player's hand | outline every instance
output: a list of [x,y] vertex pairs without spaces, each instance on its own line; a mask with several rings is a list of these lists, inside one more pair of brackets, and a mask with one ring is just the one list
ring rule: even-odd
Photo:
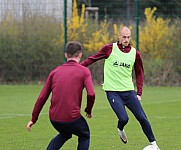
[[87,119],[88,118],[92,118],[92,114],[86,114]]
[[141,101],[141,96],[137,95],[138,100]]
[[86,112],[86,117],[88,118],[92,118],[92,114],[90,110],[87,109],[87,106],[84,111]]
[[33,130],[31,128],[34,123],[31,121],[29,121],[26,127],[28,131],[29,131]]

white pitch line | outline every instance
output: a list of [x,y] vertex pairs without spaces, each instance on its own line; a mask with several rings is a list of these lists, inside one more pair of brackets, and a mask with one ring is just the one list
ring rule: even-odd
[[[0,119],[7,119],[11,118],[22,117],[31,116],[31,114],[0,114]],[[158,101],[147,103],[148,102],[141,104],[144,105],[154,104],[163,103],[172,103],[181,101],[181,100],[175,100],[173,101]],[[164,116],[155,116],[154,118],[166,119],[170,118],[181,119],[181,117],[177,116],[179,117],[175,116],[177,117],[173,116],[175,117],[171,116],[172,117]],[[96,110],[107,109],[111,109],[110,106],[105,107],[107,106],[103,107],[99,107],[94,109]],[[40,117],[42,115],[48,115],[48,113],[40,113]]]
[[[13,118],[22,117],[31,116],[31,114],[1,114],[0,117],[0,119],[6,119]],[[49,113],[41,113],[40,116],[42,115],[46,115]]]
[[[31,118],[31,114],[1,114],[0,116],[0,120],[3,119],[9,119],[13,118],[22,117],[30,116]],[[181,116],[151,116],[150,118],[165,119],[181,119]],[[48,113],[41,113],[40,116],[44,115],[48,115]]]
[[152,117],[151,118],[166,119],[181,119],[181,116],[154,116]]
[[[143,103],[143,105],[147,104],[145,105],[154,104],[166,103],[170,103],[181,102],[181,100],[172,100],[174,101],[171,100],[167,101],[159,101],[149,102],[151,101]],[[144,101],[144,100],[143,99],[143,101]]]

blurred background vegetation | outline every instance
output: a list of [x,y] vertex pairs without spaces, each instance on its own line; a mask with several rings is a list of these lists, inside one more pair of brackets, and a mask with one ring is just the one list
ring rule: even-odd
[[[0,29],[0,84],[15,83],[31,83],[36,82],[41,83],[45,81],[50,71],[58,65],[64,63],[64,15],[63,11],[64,1],[52,0],[48,1],[38,0],[35,3],[34,0],[22,2],[18,0],[10,0],[5,3],[1,2]],[[181,20],[181,1],[171,0],[173,1],[163,0],[139,0],[139,51],[141,52],[145,70],[145,85],[172,86],[181,86]],[[82,60],[98,51],[105,44],[117,41],[118,32],[121,26],[125,25],[130,27],[132,31],[132,41],[133,46],[136,46],[136,30],[135,15],[136,13],[135,0],[129,0],[125,1],[121,0],[111,0],[113,1],[104,0],[100,1],[96,0],[68,0],[68,10],[69,14],[67,18],[67,33],[68,41],[73,40],[77,40],[83,43],[84,53]],[[103,80],[103,65],[104,61],[101,60],[90,67],[93,77],[95,83],[101,84]],[[95,15],[96,10],[92,11],[87,8],[96,8],[98,15],[97,19]]]

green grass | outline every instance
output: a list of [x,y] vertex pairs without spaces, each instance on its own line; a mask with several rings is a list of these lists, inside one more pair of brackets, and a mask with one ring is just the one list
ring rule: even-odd
[[[0,85],[0,150],[45,150],[49,142],[57,133],[51,125],[49,121],[48,114],[49,101],[47,102],[42,111],[38,121],[33,127],[32,132],[28,132],[25,127],[31,116],[31,112],[35,102],[43,85]],[[157,139],[158,144],[162,150],[178,150],[181,144],[181,104],[181,88],[173,87],[145,87],[144,90],[142,100],[141,102],[153,129],[153,131]],[[143,133],[139,124],[131,113],[128,110],[129,121],[125,128],[129,140],[128,144],[125,145],[121,143],[117,133],[117,119],[109,105],[104,92],[100,87],[95,87],[96,93],[96,102],[93,111],[93,119],[87,119],[91,132],[91,139],[90,150],[142,150],[145,146],[149,144],[147,138]],[[62,150],[76,150],[77,142],[77,137],[73,136],[63,147]],[[85,93],[84,96],[82,111],[85,105]],[[84,112],[82,112],[83,116]]]

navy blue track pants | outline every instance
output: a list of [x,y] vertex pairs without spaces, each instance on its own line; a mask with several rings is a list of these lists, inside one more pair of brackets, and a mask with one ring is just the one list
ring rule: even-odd
[[51,121],[53,127],[60,133],[52,139],[47,148],[47,150],[58,150],[62,147],[65,142],[71,138],[73,134],[77,136],[78,136],[78,143],[77,150],[87,150],[89,149],[90,139],[90,131],[87,123],[84,117],[80,116],[82,117],[74,122],[67,123],[61,122],[57,122]]
[[121,130],[123,130],[124,127],[127,123],[129,118],[125,109],[125,106],[133,113],[135,117],[139,122],[142,128],[142,129],[149,141],[150,142],[156,141],[150,124],[142,107],[139,100],[138,100],[136,92],[133,90],[131,91],[118,92],[116,91],[106,91],[107,97],[110,104],[118,119],[118,123],[117,127]]

